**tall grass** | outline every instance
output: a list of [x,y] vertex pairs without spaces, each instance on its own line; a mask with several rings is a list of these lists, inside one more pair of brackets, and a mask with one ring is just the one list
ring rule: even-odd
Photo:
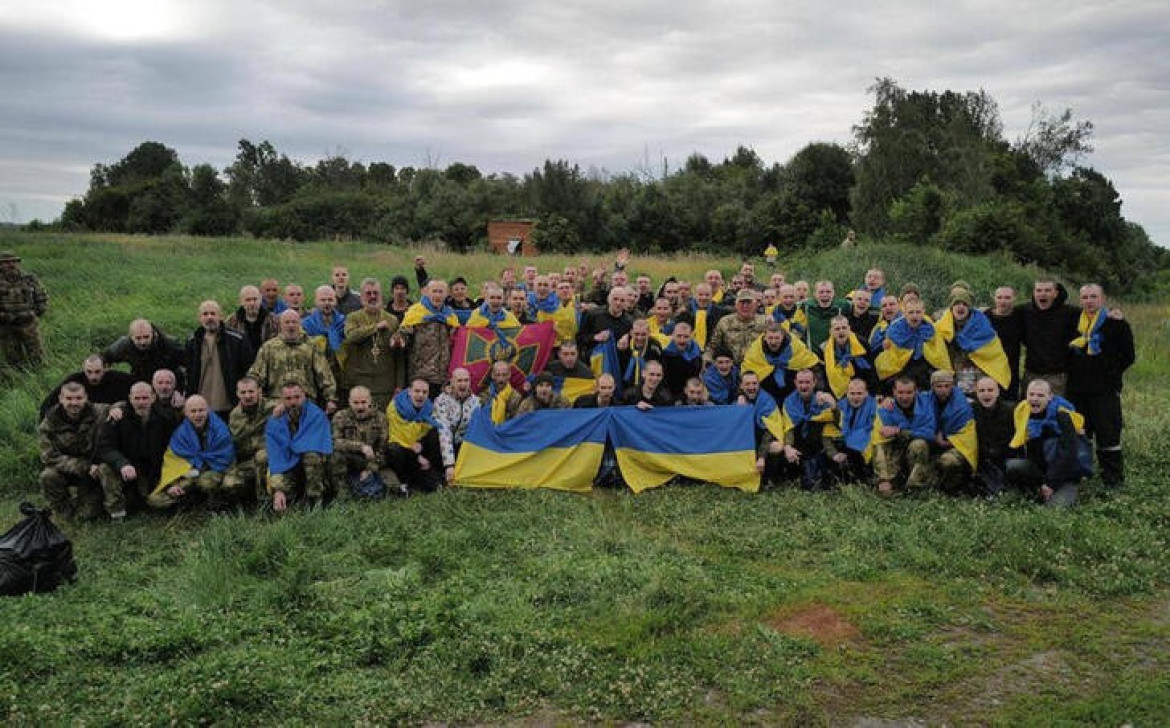
[[[601,491],[583,497],[558,493],[449,490],[424,498],[356,504],[274,518],[253,514],[135,518],[119,529],[97,523],[69,528],[81,568],[80,583],[51,595],[0,600],[0,714],[11,724],[208,722],[233,723],[611,722],[817,724],[916,717],[934,723],[1157,723],[1170,699],[1166,553],[1170,506],[1165,487],[1170,399],[1163,384],[1170,335],[1165,304],[1125,307],[1138,335],[1139,359],[1125,388],[1131,477],[1125,490],[1107,493],[1093,480],[1079,509],[1055,514],[1017,498],[991,504],[926,494],[890,502],[857,485],[829,495],[783,490],[754,496],[710,487],[669,487],[641,494]],[[17,235],[0,243],[18,250],[55,296],[46,331],[53,357],[44,372],[7,379],[0,401],[0,515],[35,492],[35,448],[31,434],[41,393],[90,350],[121,334],[130,317],[145,314],[177,335],[193,327],[195,305],[208,295],[231,302],[239,285],[268,275],[305,284],[326,280],[333,261],[348,262],[354,278],[409,274],[414,251],[363,245]],[[957,259],[949,269],[921,250],[865,248],[786,262],[789,276],[856,281],[874,263],[940,297],[955,277],[986,291],[995,281],[1026,282],[1031,272],[990,260]],[[435,275],[491,276],[501,259],[430,254]],[[632,268],[695,278],[710,266],[731,270],[734,260],[633,261]],[[795,614],[825,614],[850,628],[837,640],[786,626]]]

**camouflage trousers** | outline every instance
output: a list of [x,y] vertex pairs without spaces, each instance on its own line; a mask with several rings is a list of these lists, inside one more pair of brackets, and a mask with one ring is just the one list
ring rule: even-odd
[[48,467],[41,471],[39,480],[43,494],[53,512],[69,519],[75,515],[84,520],[92,520],[102,517],[103,490],[99,481],[85,474],[70,473],[56,467]]
[[267,492],[282,491],[289,497],[295,499],[301,496],[311,501],[319,501],[331,492],[330,456],[309,452],[302,455],[300,464],[288,472],[278,474],[274,473],[269,475]]
[[[210,499],[218,497],[225,474],[211,470],[200,472],[195,478],[185,475],[149,496],[147,502],[152,509],[165,510],[181,504],[187,504],[195,501],[202,496]],[[168,492],[174,485],[183,489],[183,494],[179,496],[173,496]]]
[[925,483],[923,468],[929,467],[930,457],[930,444],[926,440],[912,439],[907,436],[899,436],[887,442],[876,445],[873,460],[873,471],[878,482],[886,481],[893,482],[903,472],[907,473],[906,483],[908,487],[920,486]]
[[250,459],[245,461],[233,463],[225,473],[222,485],[222,491],[226,497],[239,501],[263,501],[267,494],[266,477],[266,463],[259,462],[255,459]]
[[44,359],[44,354],[37,320],[33,318],[31,322],[23,324],[0,324],[0,353],[3,359],[9,366],[27,368],[38,366],[42,364]]

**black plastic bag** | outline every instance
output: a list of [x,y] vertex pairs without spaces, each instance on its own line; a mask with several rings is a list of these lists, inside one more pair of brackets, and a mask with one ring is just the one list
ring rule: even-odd
[[20,510],[25,518],[0,537],[0,595],[18,595],[30,592],[42,593],[52,591],[63,583],[76,581],[77,567],[73,557],[71,543],[52,521],[50,510],[38,508],[30,503],[21,503]]

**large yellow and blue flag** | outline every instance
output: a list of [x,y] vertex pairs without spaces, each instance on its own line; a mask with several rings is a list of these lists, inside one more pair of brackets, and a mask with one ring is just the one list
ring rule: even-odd
[[611,374],[615,380],[617,396],[621,395],[623,375],[616,344],[612,335],[605,340],[595,345],[591,353],[590,366],[595,379],[603,373]]
[[758,491],[759,476],[755,469],[755,453],[752,421],[754,412],[746,407],[732,406],[661,408],[645,411],[630,407],[605,409],[610,418],[610,436],[624,480],[636,492],[661,485],[677,475],[750,492]]
[[480,408],[473,416],[459,453],[455,468],[455,481],[460,486],[482,488],[546,488],[578,492],[589,492],[601,463],[606,441],[609,409],[538,410],[522,418],[494,425],[486,408]]

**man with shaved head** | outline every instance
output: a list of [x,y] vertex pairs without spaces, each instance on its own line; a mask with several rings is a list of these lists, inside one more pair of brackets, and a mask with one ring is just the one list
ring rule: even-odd
[[363,308],[359,295],[350,289],[350,275],[347,267],[338,265],[332,268],[332,287],[335,293],[337,310],[346,315]]
[[227,424],[210,410],[207,400],[198,394],[188,397],[184,406],[184,420],[171,436],[159,481],[147,500],[149,507],[159,510],[165,510],[200,499],[206,499],[210,508],[218,508],[224,504],[219,497],[224,474],[234,460],[234,446]]
[[305,302],[305,295],[304,290],[299,284],[291,283],[285,286],[283,300],[284,304],[284,308],[281,313],[285,310],[292,310],[303,316],[306,312],[304,308]]
[[149,381],[156,370],[165,368],[172,370],[181,376],[184,366],[185,353],[182,345],[168,336],[146,319],[136,319],[130,323],[128,334],[120,338],[102,352],[102,358],[108,366],[124,362],[130,364],[130,371],[136,381]]
[[337,302],[336,293],[332,286],[321,285],[314,292],[314,308],[302,317],[302,328],[308,339],[324,353],[336,381],[341,384],[340,352],[345,341],[345,327],[346,315],[336,309]]
[[200,394],[206,399],[210,408],[222,418],[226,418],[236,403],[235,383],[245,375],[254,357],[247,341],[242,334],[223,325],[221,307],[213,299],[201,302],[198,311],[198,326],[188,339],[185,349],[187,381],[185,391],[189,394]]
[[279,316],[280,332],[278,337],[265,343],[262,347],[248,373],[258,381],[266,396],[271,400],[279,399],[281,386],[287,381],[297,381],[303,387],[304,393],[310,400],[320,402],[330,414],[337,407],[337,385],[325,354],[306,337],[301,327],[301,316],[293,310],[287,310]]
[[1068,375],[1068,392],[1070,401],[1085,418],[1086,433],[1095,440],[1097,460],[1102,481],[1111,487],[1124,484],[1124,469],[1121,438],[1123,423],[1121,397],[1124,372],[1136,361],[1132,330],[1128,322],[1110,315],[1102,286],[1088,283],[1079,290],[1082,311],[1078,324],[1078,336],[1069,343],[1072,354]]
[[58,401],[38,427],[38,438],[43,468],[39,476],[43,494],[53,512],[67,518],[77,515],[87,520],[101,517],[102,493],[98,480],[100,471],[96,450],[96,444],[98,429],[107,412],[106,405],[94,405],[88,401],[84,387],[80,383],[70,382],[62,386]]
[[125,400],[135,380],[133,376],[127,373],[109,369],[99,354],[92,354],[83,360],[82,369],[69,375],[45,397],[40,408],[40,418],[43,419],[49,409],[57,403],[61,388],[65,383],[72,382],[80,383],[85,388],[89,402],[111,404]]
[[[261,304],[261,291],[256,286],[246,285],[239,290],[239,308],[225,321],[225,326],[244,335],[249,344],[252,357],[266,341],[277,336],[278,326],[276,316]],[[251,360],[246,365],[251,366]]]
[[130,389],[128,406],[118,420],[106,420],[99,428],[97,450],[101,465],[99,474],[103,492],[105,508],[115,522],[123,521],[128,512],[146,511],[147,499],[161,477],[163,457],[178,421],[160,414],[155,407],[156,397],[151,385],[145,382],[137,382]]

